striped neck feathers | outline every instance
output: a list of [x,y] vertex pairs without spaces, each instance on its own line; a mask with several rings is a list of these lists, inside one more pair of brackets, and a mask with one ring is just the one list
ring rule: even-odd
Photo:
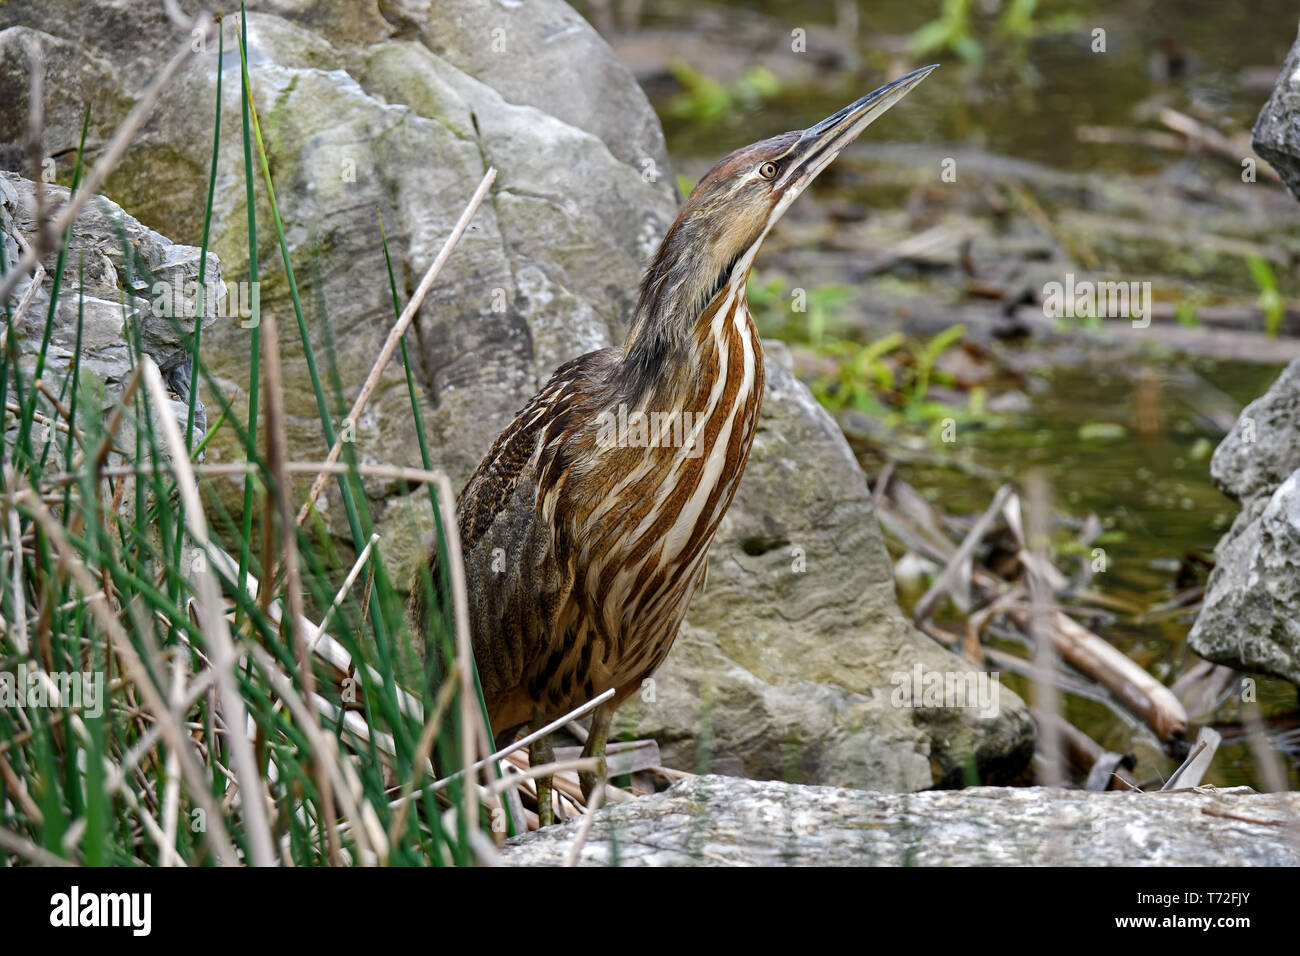
[[714,300],[728,295],[728,288],[735,289],[736,307],[744,307],[746,281],[759,241],[727,257],[695,254],[692,250],[711,245],[683,238],[680,233],[694,224],[678,219],[657,252],[642,281],[630,331],[624,346],[622,385],[620,400],[638,406],[654,395],[664,396],[659,402],[672,404],[671,396],[682,394],[699,370],[698,349],[705,336],[699,322],[713,312]]

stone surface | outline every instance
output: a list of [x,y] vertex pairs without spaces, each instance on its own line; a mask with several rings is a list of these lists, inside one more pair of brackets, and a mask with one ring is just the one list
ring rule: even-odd
[[1211,463],[1211,474],[1223,492],[1241,503],[1242,510],[1216,548],[1216,566],[1208,581],[1204,604],[1188,638],[1190,646],[1205,658],[1241,669],[1269,673],[1300,684],[1300,363],[1299,359],[1286,368],[1266,394],[1246,407],[1233,429],[1216,450]]
[[[1292,361],[1265,395],[1250,404],[1212,457],[1211,474],[1223,492],[1241,503],[1241,511],[1216,548],[1216,566],[1208,581],[1203,607],[1187,640],[1196,653],[1218,663],[1279,676],[1300,686],[1300,361]],[[1271,98],[1261,111],[1253,132],[1253,148],[1276,168],[1294,195],[1300,200],[1300,35],[1284,62]]]
[[1253,506],[1268,498],[1278,486],[1300,466],[1300,359],[1286,367],[1263,396],[1246,406],[1234,426],[1216,449],[1211,461],[1211,478],[1224,493],[1245,505]]
[[[664,793],[602,808],[580,853],[580,865],[669,866],[780,865],[967,866],[1046,865],[1061,866],[1300,866],[1300,793],[1258,794],[1239,791],[1190,791],[1144,794],[987,787],[905,794],[891,794],[707,776],[682,780]],[[502,854],[505,864],[519,866],[561,866],[572,848],[580,819],[511,840]]]
[[1272,95],[1261,111],[1252,132],[1252,145],[1256,152],[1273,166],[1287,184],[1293,195],[1300,200],[1300,33],[1284,62]]
[[[402,300],[415,288],[489,164],[500,170],[496,184],[427,300],[411,335],[434,458],[460,484],[494,437],[557,365],[575,355],[621,341],[642,268],[676,211],[677,195],[657,118],[634,80],[596,33],[559,0],[484,6],[471,0],[266,1],[249,4],[250,79],[310,332],[323,368],[328,368],[327,337],[348,398],[367,372],[394,318],[376,215],[382,213]],[[758,775],[900,790],[956,783],[977,770],[993,779],[1022,767],[1032,751],[1032,728],[1020,700],[1004,689],[995,716],[939,707],[916,709],[890,707],[891,675],[914,669],[963,672],[966,665],[902,621],[863,474],[838,429],[801,384],[774,363],[754,456],[710,559],[710,579],[649,699],[627,715],[638,733],[655,733],[674,762]],[[89,158],[182,37],[158,4],[123,4],[109,0],[8,0],[0,9],[1,42],[40,43],[49,53],[46,149],[65,176],[85,104],[65,75],[100,91]],[[109,182],[106,192],[151,226],[185,241],[199,241],[214,117],[216,57],[213,50],[188,62]],[[291,456],[320,458],[324,446],[264,190],[258,182],[261,305],[279,317]],[[211,232],[229,284],[249,278],[234,18],[228,17],[219,162]],[[361,461],[419,464],[401,364],[392,364],[355,432]],[[386,557],[399,580],[419,561],[431,519],[426,495],[399,496],[388,482],[367,485]],[[224,317],[205,336],[205,359],[240,411],[247,386],[248,330]],[[22,129],[26,100],[16,94],[0,103],[0,128]],[[222,434],[209,448],[212,459],[238,457],[233,437]],[[336,532],[344,529],[337,502],[325,512]],[[217,483],[234,513],[236,485]],[[0,75],[18,84],[21,66]]]
[[[43,379],[61,384],[69,374],[75,353],[79,310],[82,324],[81,374],[86,385],[96,380],[104,386],[103,409],[109,409],[134,369],[131,353],[133,339],[158,365],[164,376],[188,385],[186,355],[180,339],[194,329],[200,249],[176,244],[140,223],[106,198],[93,197],[75,223],[64,264],[60,293],[55,306]],[[34,183],[10,172],[0,172],[0,236],[8,272],[37,232]],[[44,333],[58,255],[51,253],[42,261],[47,273],[15,327],[24,367],[30,375]],[[224,290],[219,260],[209,253],[205,277],[208,290],[203,307],[203,328],[208,329],[216,322],[217,300]],[[47,202],[55,206],[68,200],[66,187],[46,186]],[[206,427],[202,402],[196,405],[196,434],[201,435]],[[13,293],[18,302],[29,292],[32,279],[21,280]],[[188,408],[176,401],[179,422],[184,425]]]

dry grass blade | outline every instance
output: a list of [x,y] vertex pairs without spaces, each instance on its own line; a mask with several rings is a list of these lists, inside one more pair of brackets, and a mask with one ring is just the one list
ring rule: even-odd
[[[13,555],[12,580],[13,594],[18,598],[14,603],[15,619],[8,630],[16,648],[21,656],[27,657],[28,651],[28,627],[26,617],[26,602],[20,598],[25,593],[23,570],[22,539],[19,517],[12,490],[9,497],[8,518],[9,545]],[[7,474],[5,484],[13,490],[12,474]]]
[[[496,176],[496,169],[489,167],[458,221],[405,308],[391,330],[348,416],[349,421],[357,422],[379,382],[381,377],[428,292],[486,196]],[[306,518],[327,482],[327,473],[322,471],[313,483],[309,496],[298,513],[297,521],[300,525]],[[326,459],[328,463],[336,462],[341,452],[343,441],[341,437],[335,442]]]
[[582,849],[594,823],[595,815],[603,804],[603,788],[598,788],[593,793],[593,798],[585,813],[573,843],[566,855],[564,866],[569,867],[576,866],[580,858]]
[[[1269,745],[1267,729],[1261,716],[1259,703],[1253,700],[1242,704],[1242,719],[1252,751],[1266,789],[1272,792],[1282,792],[1288,790],[1287,774],[1282,755],[1274,748]],[[1300,831],[1298,831],[1297,844],[1300,847]]]
[[50,866],[55,867],[72,866],[73,864],[24,838],[5,829],[0,828],[0,848],[21,857],[38,866]]
[[[1042,563],[1025,564],[1030,600],[1027,618],[1027,629],[1035,644],[1034,663],[1042,673],[1055,674],[1057,667],[1056,644],[1051,640],[1049,620],[1053,605],[1050,584],[1038,571]],[[1049,532],[1050,496],[1046,476],[1040,471],[1033,471],[1027,476],[1026,485],[1028,510],[1025,549],[1036,554],[1047,547]],[[1052,721],[1044,726],[1037,745],[1045,760],[1039,779],[1048,786],[1060,786],[1064,777],[1064,758],[1066,747],[1061,731],[1061,722]],[[1055,683],[1049,680],[1036,682],[1033,688],[1033,702],[1041,711],[1059,716],[1059,697]]]
[[488,789],[494,793],[502,793],[525,782],[543,776],[596,770],[598,766],[597,758],[575,758],[577,759],[559,760],[522,769],[519,772],[492,782]]
[[411,776],[403,786],[400,796],[400,800],[389,828],[388,837],[390,843],[396,843],[405,825],[409,804],[409,797],[424,773],[445,714],[454,696],[457,686],[453,681],[445,681],[439,690],[433,712],[426,721],[416,747],[414,765]]
[[[288,676],[279,669],[271,656],[263,647],[253,645],[252,652],[259,665],[270,678],[278,694],[310,741],[315,761],[321,769],[322,777],[318,786],[331,788],[331,794],[337,793],[363,856],[370,854],[381,864],[388,858],[388,845],[373,809],[369,804],[359,804],[355,797],[361,788],[346,760],[340,757],[331,739],[321,732],[316,707],[309,707]],[[327,840],[338,841],[337,827],[331,811],[321,810],[326,823]],[[341,862],[341,852],[336,849],[331,859],[336,864]],[[333,799],[322,794],[325,805],[332,807]]]
[[318,630],[317,638],[312,641],[311,648],[314,652],[316,641],[321,633],[325,632],[329,625],[331,617],[342,604],[369,558],[380,537],[379,533],[373,533],[365,546],[357,557],[331,603],[322,617]]
[[[163,849],[162,866],[181,865],[181,860],[175,849],[178,823],[180,787],[180,774],[179,759],[174,751],[168,753],[165,770],[165,785],[163,805]],[[180,655],[172,654],[170,660],[171,683],[169,697],[172,712],[179,720],[184,699],[184,667]]]
[[[169,747],[178,754],[182,772],[192,797],[208,815],[208,838],[223,865],[238,865],[239,859],[222,823],[222,815],[209,790],[210,784],[193,749],[190,737],[172,713],[155,687],[143,662],[135,651],[125,630],[113,612],[80,556],[68,540],[61,525],[33,492],[26,488],[19,496],[28,504],[37,522],[41,525],[59,556],[63,566],[72,576],[77,587],[87,596],[86,605],[112,642],[113,651],[120,659],[143,699],[144,707],[152,712]],[[10,470],[6,481],[12,483],[16,478]]]
[[1222,738],[1219,732],[1209,727],[1201,727],[1196,742],[1184,761],[1167,780],[1161,790],[1172,790],[1178,788],[1193,788],[1199,786],[1214,757]]
[[[319,725],[319,716],[314,705],[315,683],[311,652],[299,622],[305,618],[297,546],[296,524],[292,520],[289,474],[285,468],[287,443],[283,407],[283,383],[278,342],[278,329],[273,311],[261,315],[263,329],[261,339],[265,403],[264,407],[267,466],[274,486],[274,501],[280,535],[280,561],[284,576],[283,590],[289,613],[281,619],[281,638],[287,644],[291,640],[296,654],[306,713],[300,720],[314,728]],[[335,809],[324,762],[327,755],[316,747],[312,762],[322,806],[329,860],[336,866],[341,862],[339,839],[334,825]],[[271,581],[278,575],[271,573]]]
[[[474,678],[471,670],[474,661],[469,626],[468,596],[454,504],[455,499],[450,480],[444,475],[439,475],[435,483],[442,524],[448,531],[445,537],[446,553],[451,590],[457,664],[456,670],[460,683],[461,731],[461,755],[464,765],[461,772],[467,777],[479,768],[490,764],[490,759],[478,762],[474,761],[479,734],[478,725],[481,720]],[[471,832],[477,829],[477,801],[466,801],[467,827]]]
[[976,522],[962,543],[948,561],[946,566],[916,605],[913,612],[913,621],[917,622],[928,619],[941,597],[955,587],[962,568],[967,567],[976,547],[992,525],[1004,503],[1013,490],[1010,485],[1003,485],[997,491],[991,504]]
[[[127,779],[146,756],[152,753],[154,747],[163,732],[160,724],[155,723],[142,735],[122,757],[108,767],[104,792],[111,796],[120,792],[131,793],[123,790]],[[207,668],[197,675],[190,684],[178,709],[182,712],[188,708],[214,684],[216,675],[212,668]]]
[[4,348],[10,327],[18,329],[27,309],[39,291],[46,275],[46,271],[43,265],[38,262],[28,287],[24,293],[5,328],[0,328],[0,351]]
[[9,790],[9,795],[15,799],[25,815],[39,824],[44,824],[44,815],[30,794],[25,780],[17,775],[7,760],[0,756],[0,777],[5,783]]
[[611,688],[571,712],[501,749],[474,765],[440,780],[434,786],[435,790],[443,788],[454,779],[458,778],[468,771],[475,771],[496,761],[500,760],[564,726],[569,722],[585,715],[613,696],[615,690]]
[[[315,655],[344,674],[352,672],[353,661],[350,653],[336,640],[304,616],[299,622],[305,633],[310,635],[309,645]],[[209,544],[208,555],[214,567],[233,587],[237,576],[238,561],[215,544]],[[402,712],[415,719],[423,721],[421,701],[398,686],[397,691],[398,705]],[[249,598],[256,598],[261,590],[261,584],[257,578],[246,572],[243,586]],[[279,624],[282,612],[278,601],[271,601],[267,607],[267,612],[274,623]],[[381,683],[384,677],[368,663],[366,668],[371,679]],[[357,712],[348,711],[349,724],[354,718],[364,726],[364,722]]]
[[[234,675],[236,655],[214,573],[205,559],[197,573],[198,604],[204,632],[209,642],[222,705],[226,709],[228,726],[236,731],[229,735],[234,776],[240,785],[253,865],[275,866],[276,857],[261,786],[261,778],[249,740],[237,730],[248,726],[247,712]],[[145,356],[141,361],[144,381],[164,434],[179,493],[185,508],[186,529],[196,548],[206,557],[209,547],[207,527],[187,449],[178,425],[171,413],[160,372],[151,358]]]

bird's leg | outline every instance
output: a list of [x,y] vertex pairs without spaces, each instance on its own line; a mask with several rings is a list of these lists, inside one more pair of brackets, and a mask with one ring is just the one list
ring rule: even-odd
[[603,787],[606,782],[607,774],[606,748],[609,728],[615,708],[608,701],[595,708],[588,737],[581,755],[583,758],[596,757],[597,767],[595,771],[580,771],[579,778],[584,798],[590,805],[592,795],[598,786]]
[[[538,804],[539,827],[551,826],[555,821],[552,774],[536,777],[536,785]],[[534,741],[530,748],[529,754],[530,768],[552,763],[555,758],[549,734]]]

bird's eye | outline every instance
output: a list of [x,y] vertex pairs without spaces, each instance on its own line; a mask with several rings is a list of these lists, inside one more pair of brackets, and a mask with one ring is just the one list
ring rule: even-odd
[[777,175],[778,169],[776,164],[772,162],[766,162],[759,167],[758,172],[763,179],[770,180],[774,179]]

